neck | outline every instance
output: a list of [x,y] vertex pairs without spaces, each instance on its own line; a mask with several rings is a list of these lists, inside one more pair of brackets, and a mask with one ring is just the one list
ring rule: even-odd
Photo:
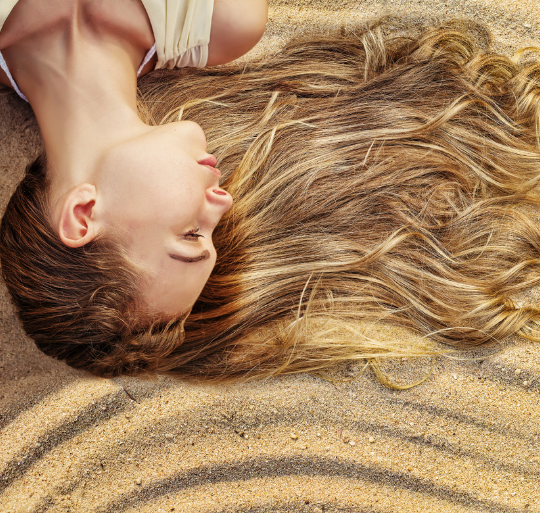
[[91,180],[98,161],[103,152],[115,144],[129,139],[140,133],[146,126],[138,117],[136,103],[136,71],[145,53],[145,49],[121,38],[100,34],[98,38],[83,34],[74,23],[69,30],[29,39],[4,52],[7,59],[14,64],[15,78],[34,110],[42,135],[51,176],[53,195],[58,197],[75,185]]

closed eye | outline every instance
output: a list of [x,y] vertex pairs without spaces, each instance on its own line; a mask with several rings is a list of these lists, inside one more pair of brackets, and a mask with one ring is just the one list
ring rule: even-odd
[[210,258],[210,253],[208,250],[204,250],[201,254],[195,257],[188,257],[186,256],[173,253],[169,253],[169,257],[175,260],[190,263],[202,261],[207,259]]

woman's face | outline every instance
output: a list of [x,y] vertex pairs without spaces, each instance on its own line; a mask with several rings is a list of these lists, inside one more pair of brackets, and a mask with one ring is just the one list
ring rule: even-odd
[[114,147],[103,157],[96,186],[101,199],[99,208],[107,224],[127,234],[127,251],[132,260],[147,271],[147,279],[143,281],[143,298],[151,312],[172,316],[188,310],[200,294],[215,264],[216,252],[212,242],[212,233],[221,217],[232,205],[232,197],[219,186],[220,172],[214,168],[217,159],[206,152],[206,140],[202,129],[195,123],[184,121],[151,128],[144,134]]

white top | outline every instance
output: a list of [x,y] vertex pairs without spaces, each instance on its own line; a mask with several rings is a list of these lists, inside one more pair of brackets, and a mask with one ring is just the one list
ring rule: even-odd
[[[208,46],[210,39],[211,22],[213,12],[214,0],[141,0],[147,12],[154,33],[155,43],[146,56],[138,71],[138,76],[143,68],[156,52],[158,59],[154,69],[192,66],[193,67],[205,67],[208,57]],[[19,0],[0,0],[0,31],[13,8]],[[0,66],[5,72],[17,94],[26,100],[13,79],[0,52]]]
[[151,23],[155,38],[158,59],[155,69],[191,66],[196,67],[204,67],[208,59],[208,46],[210,39],[211,23],[214,4],[214,0],[141,0],[146,10]]

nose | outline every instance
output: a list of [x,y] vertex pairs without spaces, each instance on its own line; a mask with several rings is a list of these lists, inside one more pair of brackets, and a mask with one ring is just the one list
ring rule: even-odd
[[218,186],[214,185],[206,188],[206,197],[212,209],[219,213],[220,217],[231,207],[233,200],[230,194],[226,191]]

